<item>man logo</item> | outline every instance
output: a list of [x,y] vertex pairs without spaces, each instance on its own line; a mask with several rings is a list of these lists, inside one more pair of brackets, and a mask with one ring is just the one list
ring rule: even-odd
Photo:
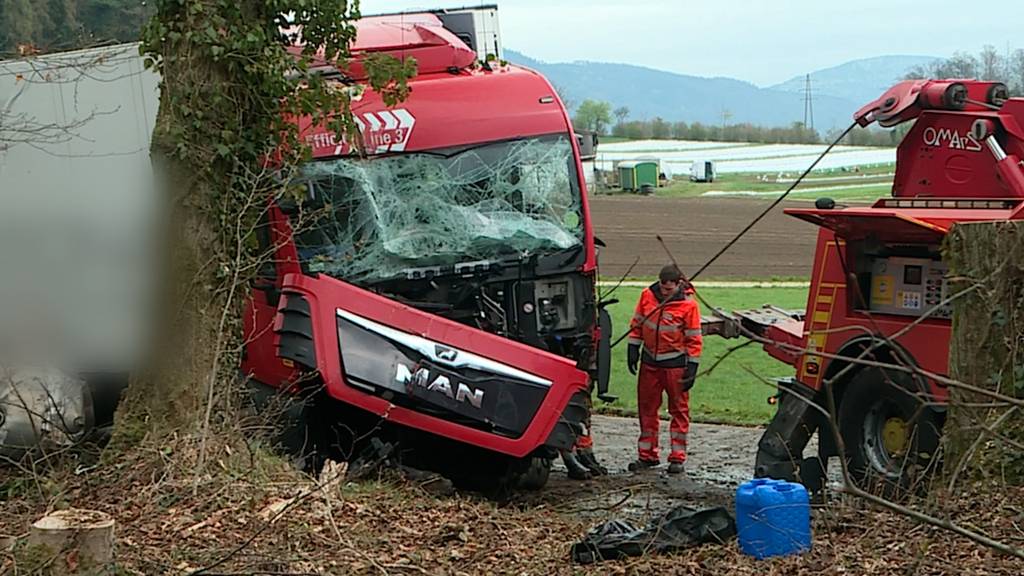
[[462,383],[456,383],[454,390],[451,380],[443,375],[438,375],[432,379],[428,369],[414,366],[412,370],[400,362],[396,367],[395,381],[406,386],[412,385],[442,394],[452,400],[462,403],[467,403],[478,409],[482,409],[482,402],[484,395],[484,390],[474,389]]
[[455,361],[458,355],[458,351],[456,350],[439,345],[435,345],[435,355],[437,359],[450,363]]

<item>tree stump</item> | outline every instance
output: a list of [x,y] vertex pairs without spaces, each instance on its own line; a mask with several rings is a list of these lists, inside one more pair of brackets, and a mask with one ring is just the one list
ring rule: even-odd
[[50,574],[57,576],[100,573],[113,564],[114,527],[116,522],[108,515],[97,511],[75,509],[68,509],[54,512],[37,520],[32,526],[28,545],[42,549],[55,558],[50,566]]

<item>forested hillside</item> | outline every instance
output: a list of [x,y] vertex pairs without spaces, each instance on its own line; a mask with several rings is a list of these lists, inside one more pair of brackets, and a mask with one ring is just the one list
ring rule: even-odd
[[152,13],[151,4],[140,0],[0,0],[0,57],[64,50],[117,42],[135,41],[143,24]]

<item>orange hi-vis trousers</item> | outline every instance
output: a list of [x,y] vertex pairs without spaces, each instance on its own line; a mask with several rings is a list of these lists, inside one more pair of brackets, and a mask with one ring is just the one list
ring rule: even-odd
[[659,461],[658,445],[660,420],[659,415],[663,392],[668,394],[668,409],[671,416],[670,431],[670,447],[669,462],[685,462],[690,419],[688,401],[688,392],[682,391],[682,384],[685,368],[672,368],[656,367],[641,363],[638,381],[638,409],[641,432],[638,442],[639,460],[654,462]]

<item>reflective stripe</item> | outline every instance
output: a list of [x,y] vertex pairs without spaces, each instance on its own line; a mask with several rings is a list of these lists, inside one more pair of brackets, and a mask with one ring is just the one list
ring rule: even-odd
[[699,363],[701,357],[699,353],[698,355],[696,355],[690,356],[689,361],[692,363]]
[[701,336],[702,334],[702,330],[700,329],[689,329],[685,330],[684,335],[690,337]]
[[643,343],[642,339],[638,338],[637,338],[632,337],[628,338],[628,344],[635,344],[639,345]]
[[687,433],[681,433],[671,432],[670,434],[672,442],[674,443],[678,442],[684,445],[687,443]]
[[638,441],[638,448],[642,450],[648,450],[652,449],[652,445],[653,446],[651,442],[640,441],[639,443]]
[[681,357],[686,355],[685,351],[675,351],[667,352],[659,354],[652,353],[645,345],[643,350],[656,361],[668,360]]
[[647,320],[643,322],[644,327],[664,333],[675,333],[683,330],[682,326],[674,324],[659,324],[650,320]]

